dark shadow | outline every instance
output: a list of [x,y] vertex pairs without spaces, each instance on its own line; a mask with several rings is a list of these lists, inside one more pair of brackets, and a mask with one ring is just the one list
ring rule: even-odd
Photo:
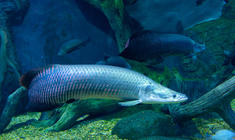
[[25,122],[19,123],[12,126],[8,129],[2,132],[4,133],[8,133],[12,131],[16,130],[24,126],[30,125],[31,123],[37,121],[36,119],[33,119],[29,120]]
[[95,26],[102,31],[109,35],[114,39],[115,39],[115,36],[113,31],[108,21],[108,20],[104,14],[98,9],[92,5],[82,0],[78,0],[76,1],[81,12],[87,20],[89,22]]

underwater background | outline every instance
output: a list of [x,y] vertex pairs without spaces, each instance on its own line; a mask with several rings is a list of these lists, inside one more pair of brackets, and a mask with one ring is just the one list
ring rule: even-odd
[[[207,139],[234,139],[235,119],[235,27],[235,0],[226,1],[222,0],[168,0],[162,1],[150,0],[146,1],[142,0],[0,0],[0,107],[0,139],[157,139],[161,140],[186,139],[200,140]],[[188,98],[186,102],[175,104],[140,104],[128,107],[121,107],[116,100],[96,99],[68,102],[61,107],[53,110],[43,112],[29,112],[24,109],[27,104],[27,90],[19,84],[19,80],[22,75],[33,69],[50,65],[51,64],[88,64],[121,66],[138,72],[175,91],[186,94]],[[184,43],[184,36],[190,43],[206,46],[197,53],[194,47],[189,51]],[[157,47],[154,43],[158,42],[157,38],[166,44],[165,48]],[[174,35],[172,40],[160,35]],[[228,137],[219,137],[221,133]],[[227,130],[222,132],[219,130]]]

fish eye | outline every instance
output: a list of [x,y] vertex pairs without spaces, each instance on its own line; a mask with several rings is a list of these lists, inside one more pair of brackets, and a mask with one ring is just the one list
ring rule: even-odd
[[176,95],[174,93],[173,98],[176,98]]

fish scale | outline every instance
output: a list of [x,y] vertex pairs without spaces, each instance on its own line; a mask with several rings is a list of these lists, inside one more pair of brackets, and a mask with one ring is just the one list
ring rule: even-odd
[[126,69],[117,67],[100,65],[55,65],[45,69],[33,79],[30,85],[29,90],[29,101],[31,102],[45,104],[57,104],[64,103],[69,100],[72,99],[101,98],[124,99],[138,99],[139,87],[137,86],[149,83],[153,81],[145,76],[136,72]]

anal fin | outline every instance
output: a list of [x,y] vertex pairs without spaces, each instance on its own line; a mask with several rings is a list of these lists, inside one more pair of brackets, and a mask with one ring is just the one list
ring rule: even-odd
[[120,102],[118,103],[122,106],[132,106],[142,103],[142,101],[140,100],[136,100],[132,101]]

